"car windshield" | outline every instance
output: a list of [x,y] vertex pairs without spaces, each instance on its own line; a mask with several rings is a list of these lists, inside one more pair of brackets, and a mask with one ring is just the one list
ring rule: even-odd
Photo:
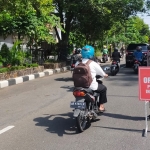
[[147,51],[148,50],[148,46],[144,44],[129,44],[128,48],[127,49],[128,51],[135,50],[137,46],[141,46],[142,47],[142,51]]

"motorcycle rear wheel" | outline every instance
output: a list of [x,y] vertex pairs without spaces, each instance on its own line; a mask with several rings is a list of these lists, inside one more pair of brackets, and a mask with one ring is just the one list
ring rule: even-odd
[[138,74],[138,70],[136,69],[134,69],[134,73]]
[[114,72],[113,70],[111,73],[112,76],[115,76],[116,74],[115,70]]
[[84,131],[86,127],[87,123],[87,119],[84,118],[86,117],[82,116],[84,115],[80,113],[78,116],[77,118],[76,116],[76,119],[77,127],[80,133]]

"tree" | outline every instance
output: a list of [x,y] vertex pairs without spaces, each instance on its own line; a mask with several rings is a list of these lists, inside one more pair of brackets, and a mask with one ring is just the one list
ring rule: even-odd
[[29,37],[31,42],[37,43],[42,40],[46,41],[49,43],[54,43],[55,41],[52,35],[49,34],[53,27],[58,26],[60,27],[60,23],[59,18],[52,14],[51,14],[54,10],[54,8],[52,4],[52,0],[41,0],[43,1],[35,0],[21,0],[23,1],[17,0],[13,0],[5,1],[5,3],[1,0],[0,1],[0,11],[1,9],[0,18],[0,24],[1,28],[0,29],[0,33],[6,38],[9,34],[16,33],[18,34],[18,39],[21,39],[21,37],[27,36]]
[[128,44],[132,42],[139,43],[146,43],[148,42],[148,38],[150,33],[149,26],[147,24],[146,25],[142,19],[136,16],[132,16],[132,18],[131,16],[128,20],[127,19],[125,24],[121,24],[120,22],[116,22],[112,27],[111,30],[109,30],[106,34],[108,38],[109,39],[105,39],[109,41],[109,43],[121,43],[119,42],[123,43]]
[[62,41],[59,42],[64,44],[64,46],[68,45],[69,41],[69,38],[70,34],[75,36],[76,34],[76,40],[79,36],[75,33],[79,33],[82,37],[84,37],[87,43],[94,43],[98,40],[102,40],[104,39],[105,31],[109,30],[116,21],[124,22],[122,21],[126,19],[132,14],[134,14],[138,11],[142,9],[143,4],[143,0],[85,0],[54,0],[54,5],[56,6],[57,14],[60,18],[61,23],[66,33],[62,33]]

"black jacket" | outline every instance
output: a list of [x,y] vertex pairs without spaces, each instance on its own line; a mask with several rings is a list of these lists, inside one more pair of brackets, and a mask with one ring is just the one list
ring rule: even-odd
[[112,59],[116,61],[119,61],[120,62],[121,55],[120,54],[118,51],[114,51],[112,54]]

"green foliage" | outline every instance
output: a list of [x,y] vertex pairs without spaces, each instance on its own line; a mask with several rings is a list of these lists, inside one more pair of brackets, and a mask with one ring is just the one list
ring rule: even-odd
[[48,59],[44,62],[47,63],[61,63],[59,62],[61,61],[52,59]]
[[37,64],[25,64],[22,66],[14,66],[2,68],[0,68],[0,73],[3,73],[7,72],[20,70],[28,68],[32,68],[40,66]]
[[[74,0],[76,1],[68,0],[54,0],[54,3],[58,12],[57,14],[60,18],[61,22],[62,25],[66,24],[64,28],[66,32],[62,34],[62,41],[67,45],[68,43],[73,44],[71,43],[78,45],[83,45],[84,43],[93,44],[97,41],[103,41],[105,36],[105,32],[111,29],[111,28],[115,23],[116,22],[122,22],[122,23],[131,15],[136,14],[137,11],[141,11],[144,3],[143,0],[85,0]],[[65,15],[65,20],[64,17],[64,13]]]
[[27,64],[22,64],[27,68],[37,67],[40,66],[36,63],[31,64],[25,63]]
[[0,73],[3,73],[8,72],[8,68],[0,68]]
[[13,46],[14,47],[10,48],[10,51],[6,44],[3,44],[0,52],[0,63],[1,61],[4,67],[5,67],[9,65],[13,66],[17,66],[15,65],[19,66],[25,64],[23,63],[31,62],[31,58],[32,58],[30,53],[28,52],[30,51],[23,51],[20,46],[21,42],[17,41],[16,41]]
[[13,46],[10,50],[10,64],[13,66],[18,65],[22,65],[23,64],[25,60],[25,56],[26,56],[24,51],[22,50],[21,50],[20,46],[21,42],[17,41],[16,41]]
[[8,71],[10,71],[21,70],[27,68],[24,66],[13,66],[9,68],[8,67]]
[[130,17],[124,24],[119,23],[121,22],[116,22],[108,32],[106,32],[105,41],[105,42],[112,43],[112,44],[115,43],[117,44],[121,42],[121,43],[128,44],[132,42],[133,43],[148,43],[148,38],[150,34],[149,26],[147,24],[146,25],[142,19],[136,16],[132,16],[134,17]]
[[101,50],[97,50],[95,53],[96,58],[97,57],[102,55],[103,54],[99,51]]
[[25,1],[27,0],[19,1],[21,0],[16,0],[4,1],[0,0],[0,11],[1,9],[0,16],[0,24],[1,28],[0,29],[0,34],[6,37],[11,34],[16,33],[18,34],[18,39],[21,41],[24,36],[27,36],[30,41],[30,45],[36,44],[40,41],[43,40],[48,42],[49,43],[54,43],[55,41],[53,36],[49,34],[53,27],[57,26],[57,27],[61,28],[59,18],[52,14],[50,13],[54,11],[54,8],[52,4],[52,0],[41,0],[43,1],[37,0],[31,0]]
[[30,67],[36,67],[40,66],[36,63],[34,63],[30,65],[32,66]]
[[10,52],[8,46],[4,43],[1,48],[0,53],[0,62],[4,65],[2,66],[7,66],[10,62]]

